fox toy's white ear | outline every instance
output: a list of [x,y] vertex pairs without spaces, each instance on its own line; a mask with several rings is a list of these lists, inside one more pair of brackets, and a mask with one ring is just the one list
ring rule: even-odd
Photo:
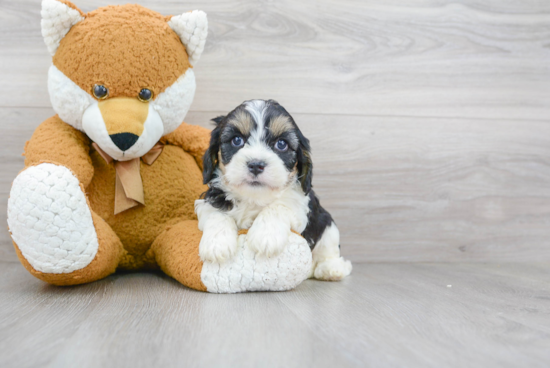
[[67,1],[49,0],[43,0],[41,14],[42,18],[41,23],[42,33],[44,40],[51,55],[53,56],[56,52],[62,39],[68,32],[72,26],[84,19],[83,13],[76,8],[73,4]]
[[185,13],[181,15],[172,17],[168,22],[168,24],[177,34],[186,48],[190,63],[194,66],[198,61],[203,51],[208,31],[208,23],[206,13],[195,9],[194,11]]

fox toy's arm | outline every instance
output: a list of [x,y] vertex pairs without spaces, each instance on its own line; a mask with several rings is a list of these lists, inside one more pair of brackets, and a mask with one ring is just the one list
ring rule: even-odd
[[183,122],[175,131],[165,136],[161,140],[161,142],[180,146],[194,157],[199,167],[203,170],[203,156],[209,146],[211,131],[203,127],[190,125]]
[[25,150],[25,167],[29,167],[42,163],[50,163],[63,166],[69,169],[78,179],[83,186],[87,187],[91,181],[94,173],[92,162],[89,154],[90,148],[90,140],[85,134],[77,130],[64,122],[57,115],[48,119],[38,126],[32,136],[31,140],[26,143]]

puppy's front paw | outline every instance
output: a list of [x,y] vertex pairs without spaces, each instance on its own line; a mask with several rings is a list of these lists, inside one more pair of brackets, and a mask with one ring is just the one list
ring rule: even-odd
[[250,249],[259,254],[269,257],[273,257],[278,255],[283,252],[289,241],[290,229],[289,225],[275,221],[272,222],[258,221],[258,218],[253,224],[249,230],[246,239],[246,246]]
[[200,257],[203,262],[213,262],[222,263],[232,258],[237,251],[237,237],[238,235],[236,229],[228,226],[209,226],[204,229],[199,246],[199,253]]

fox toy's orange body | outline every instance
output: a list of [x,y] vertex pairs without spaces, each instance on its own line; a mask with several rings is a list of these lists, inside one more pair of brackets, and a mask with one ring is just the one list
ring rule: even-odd
[[[85,133],[68,124],[57,115],[40,124],[25,148],[25,169],[47,163],[66,168],[78,179],[92,216],[98,245],[97,254],[86,267],[67,273],[41,272],[31,265],[14,239],[15,248],[21,262],[37,278],[56,285],[70,285],[90,282],[104,277],[120,269],[132,270],[160,268],[186,285],[199,290],[206,290],[200,279],[202,264],[198,255],[200,236],[194,212],[194,202],[206,188],[202,183],[202,156],[207,148],[210,134],[208,130],[183,123],[176,129],[160,139],[164,150],[151,166],[140,161],[140,168],[145,204],[131,208],[115,215],[115,169],[113,164],[108,164],[92,146],[92,141]],[[171,19],[137,5],[110,6],[85,14],[67,1],[62,0],[58,3],[77,11],[82,17],[61,40],[53,58],[53,65],[71,81],[89,94],[95,84],[101,84],[109,89],[109,99],[115,111],[123,112],[119,115],[132,116],[126,109],[123,98],[135,98],[142,88],[149,88],[156,97],[175,83],[191,66],[186,48],[178,36],[166,22]],[[109,133],[134,132],[131,119],[119,119],[114,122],[118,131]],[[108,116],[103,109],[104,119],[108,123]]]
[[[179,281],[198,289],[203,289],[200,280],[201,263],[197,252],[200,235],[196,222],[196,216],[193,209],[193,203],[207,188],[202,184],[201,157],[208,144],[209,132],[205,129],[184,124],[177,130],[161,140],[165,145],[162,153],[152,166],[141,163],[141,169],[146,205],[135,207],[114,216],[115,182],[115,171],[112,165],[108,165],[92,147],[87,136],[63,122],[56,116],[47,120],[38,127],[25,149],[25,166],[29,167],[44,162],[56,163],[69,168],[80,180],[88,199],[99,240],[99,255],[87,268],[68,274],[57,274],[43,273],[33,269],[15,245],[20,260],[33,275],[47,282],[59,285],[69,285],[90,282],[104,277],[118,269],[134,270],[158,267],[152,246],[160,234],[173,228],[180,235],[173,239],[167,234],[162,235],[166,243],[181,246],[186,256],[178,259],[169,253],[167,259],[173,258],[172,262],[179,262],[178,267],[195,273]],[[162,256],[162,240],[157,243],[158,256]]]

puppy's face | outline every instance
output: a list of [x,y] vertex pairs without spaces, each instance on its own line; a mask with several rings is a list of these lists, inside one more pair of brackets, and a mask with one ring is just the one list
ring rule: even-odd
[[242,104],[226,116],[215,119],[217,126],[212,133],[211,145],[205,156],[204,164],[205,168],[204,175],[205,182],[209,182],[218,175],[223,177],[224,183],[230,190],[238,192],[252,191],[281,190],[298,180],[302,183],[302,188],[307,194],[311,186],[311,164],[308,141],[302,134],[292,118],[284,108],[274,101],[252,100]]

